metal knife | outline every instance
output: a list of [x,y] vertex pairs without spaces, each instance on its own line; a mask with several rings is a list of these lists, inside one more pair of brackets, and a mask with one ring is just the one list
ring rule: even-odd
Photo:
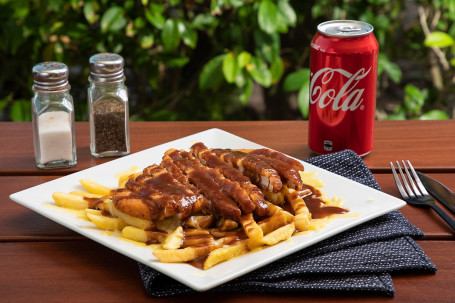
[[419,172],[417,173],[424,186],[436,199],[442,203],[454,213],[455,213],[455,194],[448,188],[433,178],[429,176]]

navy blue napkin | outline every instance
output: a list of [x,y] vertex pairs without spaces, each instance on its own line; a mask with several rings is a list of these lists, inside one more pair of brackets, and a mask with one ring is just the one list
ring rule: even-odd
[[[316,244],[208,291],[208,293],[240,293],[316,292],[365,293],[393,296],[395,292],[390,274],[397,272],[435,273],[437,268],[413,239],[424,237],[423,232],[405,219],[399,211],[394,211]],[[347,150],[335,153],[311,158],[304,161],[376,189],[380,189],[372,174],[359,156],[352,151]],[[148,294],[155,297],[164,297],[195,293],[197,292],[147,266],[139,263],[141,277]]]

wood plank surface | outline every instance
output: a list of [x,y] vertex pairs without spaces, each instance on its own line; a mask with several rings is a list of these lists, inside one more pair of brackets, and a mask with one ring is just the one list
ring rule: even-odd
[[437,274],[393,274],[393,280],[396,294],[393,298],[381,296],[367,295],[346,296],[334,294],[260,294],[232,294],[214,295],[204,293],[188,296],[164,298],[154,298],[147,296],[140,279],[137,263],[132,260],[91,241],[77,243],[73,242],[46,242],[0,243],[0,263],[2,270],[0,277],[0,293],[2,302],[150,302],[273,302],[278,300],[288,302],[436,302],[453,302],[455,267],[453,260],[455,253],[455,246],[452,241],[417,241],[438,268]]
[[[385,172],[389,170],[389,162],[405,158],[411,160],[415,167],[424,171],[443,172],[455,172],[455,120],[439,121],[402,121],[376,121],[375,140],[373,151],[363,159],[370,169],[376,172]],[[308,136],[308,121],[258,121],[216,122],[200,121],[198,122],[131,122],[131,153],[136,152],[192,134],[212,128],[219,128],[260,144],[301,159],[314,156],[307,144]],[[31,123],[24,123],[0,122],[0,140],[5,143],[0,146],[0,175],[22,174],[61,175],[72,173],[110,160],[93,158],[90,154],[89,147],[89,127],[87,122],[76,122],[76,141],[78,162],[75,167],[68,169],[45,171],[36,168],[34,161]],[[421,142],[425,137],[425,144]]]
[[[35,167],[31,123],[0,122],[0,207],[0,269],[0,302],[7,302],[215,302],[272,302],[279,301],[293,302],[455,302],[453,277],[455,277],[455,233],[433,210],[407,205],[400,210],[407,219],[418,227],[426,234],[426,238],[417,242],[438,268],[437,274],[402,273],[392,275],[397,295],[393,298],[379,296],[323,294],[238,294],[220,295],[200,294],[159,299],[146,296],[136,262],[86,238],[10,200],[9,194],[112,160],[92,158],[89,151],[89,130],[87,122],[76,122],[78,163],[74,168],[58,170],[41,170]],[[374,151],[363,158],[383,191],[395,197],[400,197],[390,170],[389,161],[410,159],[415,168],[431,175],[455,191],[455,120],[442,121],[376,121]],[[225,122],[131,122],[131,152],[136,152],[189,135],[212,128],[218,128],[300,159],[315,156],[307,146],[308,121],[247,121]],[[454,214],[441,206],[454,219]]]

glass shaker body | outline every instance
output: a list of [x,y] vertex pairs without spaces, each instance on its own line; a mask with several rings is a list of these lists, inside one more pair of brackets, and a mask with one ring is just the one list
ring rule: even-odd
[[106,157],[127,155],[130,151],[129,132],[129,111],[127,87],[125,85],[123,80],[116,83],[98,83],[89,78],[90,85],[88,91],[88,99],[90,130],[90,146],[91,154],[96,157]]
[[90,74],[89,79],[90,85],[88,89],[88,101],[90,128],[90,146],[91,154],[95,157],[104,157],[121,156],[129,154],[130,150],[129,125],[129,110],[128,93],[123,72],[123,58],[117,54],[101,53],[92,56],[90,59]]
[[[75,139],[74,112],[73,100],[70,94],[70,87],[67,81],[67,68],[64,64],[56,62],[45,62],[35,66],[33,71],[35,83],[33,87],[34,95],[32,99],[32,120],[35,161],[38,168],[48,169],[72,167],[76,164],[77,160]],[[57,83],[58,77],[66,78],[61,82],[67,82],[62,84]],[[62,75],[62,70],[66,75]]]

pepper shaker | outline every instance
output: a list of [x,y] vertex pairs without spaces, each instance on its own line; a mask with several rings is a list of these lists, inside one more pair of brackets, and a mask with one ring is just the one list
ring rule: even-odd
[[88,101],[90,128],[90,146],[91,154],[95,157],[106,157],[127,155],[130,151],[129,134],[129,109],[127,88],[125,85],[125,78],[123,70],[124,62],[123,58],[119,54],[104,53],[100,53],[92,56],[89,61],[90,67],[90,74],[89,79],[90,85],[88,89]]
[[65,64],[58,62],[43,62],[34,66],[32,70],[34,81],[33,89],[34,93],[32,100],[32,115],[33,135],[35,159],[37,167],[44,169],[64,168],[74,166],[77,160],[75,143],[74,110],[73,102],[70,92],[70,86],[68,82],[68,77],[69,71]]

